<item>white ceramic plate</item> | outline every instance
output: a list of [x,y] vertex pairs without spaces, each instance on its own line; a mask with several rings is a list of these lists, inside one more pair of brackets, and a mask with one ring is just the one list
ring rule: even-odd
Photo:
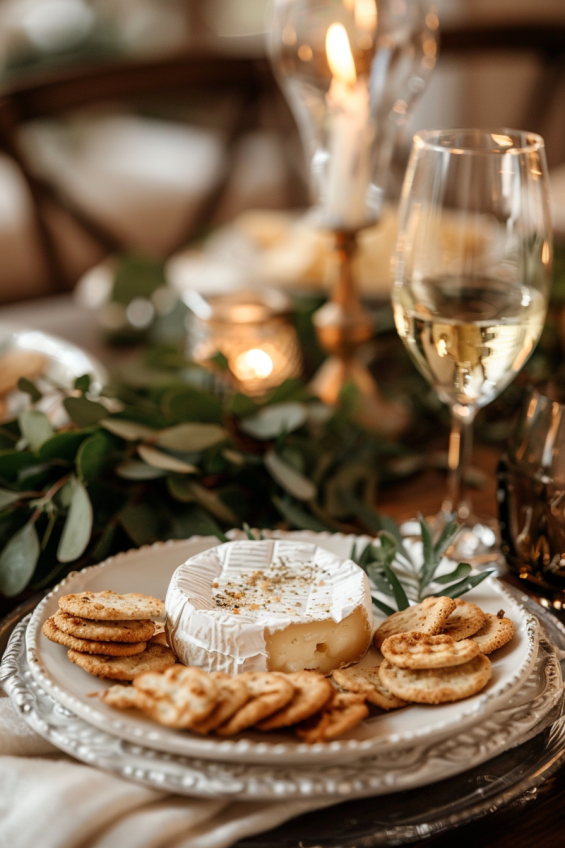
[[558,717],[553,709],[562,696],[563,685],[560,665],[555,650],[546,638],[540,639],[536,661],[530,675],[504,706],[474,726],[441,739],[422,742],[393,752],[376,750],[362,759],[340,763],[283,764],[264,758],[263,763],[220,762],[162,753],[139,744],[133,744],[92,726],[53,700],[29,673],[25,647],[25,622],[14,631],[0,668],[0,679],[16,710],[37,733],[68,754],[88,764],[155,788],[176,794],[244,800],[265,800],[332,798],[336,801],[369,795],[382,795],[426,785],[467,771],[538,733],[550,722]]
[[[37,408],[47,413],[60,403],[59,394],[53,389],[53,385],[68,388],[72,387],[76,378],[86,374],[91,376],[90,392],[96,396],[108,379],[108,372],[95,357],[68,341],[40,330],[0,323],[0,355],[12,350],[31,351],[43,354],[45,358],[45,365],[41,375],[37,376],[36,381],[44,395]],[[15,389],[7,396],[7,417],[14,417],[29,405],[28,395]]]
[[[93,677],[66,659],[66,649],[47,640],[41,632],[43,622],[58,609],[58,597],[71,592],[111,589],[120,593],[138,592],[164,598],[170,577],[177,566],[191,556],[218,543],[212,537],[195,537],[191,539],[158,544],[112,557],[101,564],[70,575],[49,594],[34,612],[27,631],[28,661],[34,678],[54,698],[89,723],[126,740],[165,752],[224,761],[263,762],[267,759],[282,763],[342,762],[368,755],[374,750],[396,749],[443,737],[479,721],[504,706],[530,673],[536,657],[538,636],[537,620],[519,605],[497,580],[489,578],[467,596],[488,612],[497,613],[502,607],[515,624],[516,633],[513,641],[494,655],[491,681],[482,692],[461,702],[436,706],[414,706],[370,718],[337,741],[312,745],[300,744],[290,733],[264,734],[250,732],[228,740],[199,736],[162,727],[142,716],[114,710],[90,695],[112,684]],[[349,555],[355,537],[325,533],[299,532],[279,535],[313,541],[342,557]]]

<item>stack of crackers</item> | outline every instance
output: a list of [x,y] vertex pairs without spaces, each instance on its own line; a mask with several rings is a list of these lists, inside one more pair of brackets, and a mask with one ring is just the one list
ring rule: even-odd
[[341,688],[359,693],[365,692],[371,702],[385,710],[403,707],[410,703],[437,704],[456,701],[472,696],[485,687],[491,676],[491,663],[487,655],[509,642],[514,634],[514,625],[501,611],[496,615],[485,613],[476,605],[467,601],[445,597],[430,597],[421,603],[390,616],[376,631],[373,641],[384,657],[382,664],[374,669],[350,668],[334,672],[333,677]]
[[213,733],[221,737],[229,737],[247,729],[266,731],[292,728],[300,738],[309,743],[333,740],[362,721],[369,713],[363,696],[336,691],[330,681],[316,672],[306,671],[291,673],[267,672],[244,672],[232,678],[220,672],[208,673],[199,668],[177,665],[161,673],[148,673],[135,678],[132,687],[115,685],[101,695],[104,703],[120,709],[136,708],[161,724],[173,728],[190,730],[202,735]]
[[129,594],[121,595],[108,590],[101,592],[87,592],[65,595],[59,599],[59,611],[44,622],[43,633],[48,639],[68,648],[67,656],[71,661],[95,676],[118,680],[131,680],[143,672],[164,670],[176,663],[176,656],[166,644],[162,626],[155,623],[151,618],[164,615],[164,603],[160,600],[140,594]]

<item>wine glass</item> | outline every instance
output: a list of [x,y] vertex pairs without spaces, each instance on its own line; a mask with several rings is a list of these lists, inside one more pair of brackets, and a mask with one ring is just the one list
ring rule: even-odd
[[[472,425],[477,411],[495,398],[509,384],[528,359],[541,335],[546,315],[551,275],[552,249],[547,168],[543,138],[532,133],[512,130],[453,129],[416,133],[402,191],[392,300],[397,330],[415,364],[452,413],[452,428],[449,443],[447,493],[438,522],[455,512],[465,527],[480,527],[461,488],[471,451]],[[490,530],[491,545],[496,538]]]

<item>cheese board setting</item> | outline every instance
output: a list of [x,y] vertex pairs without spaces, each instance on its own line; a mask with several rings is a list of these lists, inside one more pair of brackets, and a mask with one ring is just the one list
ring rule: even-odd
[[[44,636],[45,623],[59,615],[68,598],[124,596],[167,597],[166,637],[175,649],[180,639],[192,663],[191,640],[183,638],[196,607],[200,616],[222,622],[230,630],[235,620],[238,627],[231,642],[226,636],[222,662],[233,662],[234,647],[244,645],[240,631],[259,623],[261,637],[270,629],[308,646],[306,614],[272,613],[264,621],[265,610],[246,610],[245,605],[256,605],[258,577],[251,582],[251,595],[237,592],[238,613],[203,598],[223,598],[244,573],[272,579],[283,557],[282,573],[290,572],[294,561],[303,582],[305,565],[316,565],[299,597],[289,574],[276,591],[258,587],[265,601],[283,596],[284,585],[305,609],[313,596],[314,620],[331,612],[344,620],[360,609],[371,618],[369,637],[395,618],[373,613],[367,602],[367,577],[348,557],[354,543],[371,540],[343,534],[264,531],[264,539],[250,542],[243,531],[230,531],[231,542],[219,546],[214,536],[171,541],[117,555],[99,565],[71,574],[48,594],[28,620],[15,630],[2,664],[3,686],[34,730],[74,757],[138,782],[186,795],[236,797],[241,800],[307,798],[315,805],[352,798],[383,795],[428,785],[469,770],[538,734],[559,710],[563,687],[559,648],[549,640],[544,625],[493,576],[483,581],[464,597],[494,619],[501,611],[514,623],[514,637],[490,655],[491,674],[484,688],[456,702],[406,703],[398,709],[366,708],[361,720],[343,734],[311,743],[293,733],[292,726],[262,732],[256,726],[233,735],[204,734],[155,722],[151,711],[115,708],[107,693],[119,688],[131,693],[144,677],[158,677],[159,673],[137,676],[134,686],[94,676],[66,659],[64,647]],[[247,679],[257,673],[290,678],[299,673],[328,681],[313,669],[316,652],[284,660],[291,663],[292,671],[263,671],[281,652],[248,652],[245,661],[255,670],[237,673],[230,680]],[[374,642],[361,658],[350,654],[333,672],[333,689],[348,694],[337,682],[353,670],[362,674],[383,662]],[[338,579],[327,589],[329,596],[338,587],[336,604],[319,602],[332,569],[349,571],[348,593]],[[225,675],[218,670],[218,650],[208,651],[208,668],[200,673]],[[200,652],[206,632],[197,619],[192,627],[192,641],[200,634]],[[292,628],[304,627],[300,640]],[[359,591],[356,597],[350,585],[356,581]],[[360,635],[353,629],[353,648]],[[314,634],[314,644],[320,647],[319,635]]]

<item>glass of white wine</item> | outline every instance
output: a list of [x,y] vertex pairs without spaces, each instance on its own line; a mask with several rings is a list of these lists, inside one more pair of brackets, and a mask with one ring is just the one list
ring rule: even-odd
[[495,398],[509,384],[528,359],[541,335],[546,315],[551,275],[552,247],[547,167],[543,139],[533,133],[503,129],[490,131],[457,129],[420,132],[415,137],[404,183],[400,208],[393,303],[396,328],[415,364],[453,414],[448,456],[448,491],[441,511],[445,515],[455,512],[468,528],[477,523],[461,487],[471,452],[472,426],[477,411]]

